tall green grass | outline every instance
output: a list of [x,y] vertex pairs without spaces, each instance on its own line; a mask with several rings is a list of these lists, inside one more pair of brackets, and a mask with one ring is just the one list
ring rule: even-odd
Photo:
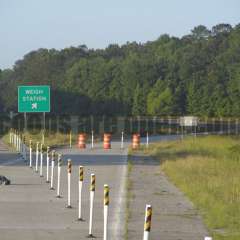
[[202,215],[205,222],[215,240],[240,240],[240,139],[220,136],[206,136],[208,137],[188,138],[182,141],[181,140],[150,145],[149,149],[144,151],[149,154],[157,158],[161,161],[161,169],[167,174],[171,181],[185,193],[192,201],[199,210]]
[[[56,147],[59,146],[70,145],[70,134],[63,133],[57,132],[48,132],[46,131],[44,135],[44,146]],[[29,141],[32,140],[33,146],[34,147],[37,141],[38,142],[43,143],[43,133],[38,131],[34,132],[34,131],[31,132],[25,132],[24,135],[26,140],[26,144],[29,145]],[[73,135],[73,133],[71,137],[72,139],[72,146],[77,143],[77,135]],[[2,138],[5,143],[9,143],[9,133],[5,135]]]

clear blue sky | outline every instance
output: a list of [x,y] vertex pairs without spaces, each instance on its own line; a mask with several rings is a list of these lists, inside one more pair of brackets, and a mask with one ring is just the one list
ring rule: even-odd
[[40,48],[53,48],[60,49],[71,46],[78,46],[85,43],[89,48],[105,48],[108,44],[113,43],[123,44],[128,41],[144,42],[157,39],[160,35],[166,33],[180,37],[189,33],[193,27],[202,24],[210,28],[219,23],[229,23],[233,25],[240,23],[240,0],[117,0],[13,0],[0,0],[0,69],[11,67],[15,61],[21,58],[30,51]]

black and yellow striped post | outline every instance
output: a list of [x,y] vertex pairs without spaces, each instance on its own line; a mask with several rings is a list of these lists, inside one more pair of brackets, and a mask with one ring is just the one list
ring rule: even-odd
[[69,158],[67,164],[68,180],[68,197],[67,208],[71,208],[71,178],[72,166],[72,162]]
[[91,178],[90,193],[90,211],[89,226],[89,237],[93,237],[92,229],[93,221],[93,207],[94,199],[95,191],[96,183],[96,179],[95,174],[91,174]]
[[104,186],[104,238],[102,239],[107,240],[107,236],[108,222],[108,211],[110,199],[109,198],[109,187],[106,183]]
[[55,160],[56,153],[55,150],[52,150],[51,155],[51,179],[50,186],[50,190],[54,190],[53,183],[54,178],[54,174]]
[[49,183],[49,167],[50,153],[50,148],[51,147],[47,146],[46,157],[46,183]]
[[96,182],[96,178],[95,174],[91,174],[91,181],[90,190],[91,192],[95,192]]
[[40,147],[40,177],[43,177],[43,145],[41,142]]
[[58,154],[58,176],[57,180],[58,178],[57,185],[57,198],[58,198],[62,197],[60,195],[60,186],[61,180],[60,182],[61,176],[61,168],[63,163],[62,156],[61,154]]
[[79,204],[78,219],[80,221],[82,221],[82,190],[83,182],[84,174],[84,170],[83,166],[79,166]]
[[146,205],[145,214],[144,232],[143,240],[147,240],[149,239],[150,229],[151,231],[151,226],[152,210],[152,206],[150,205]]
[[32,168],[32,141],[30,138],[29,145],[29,167]]

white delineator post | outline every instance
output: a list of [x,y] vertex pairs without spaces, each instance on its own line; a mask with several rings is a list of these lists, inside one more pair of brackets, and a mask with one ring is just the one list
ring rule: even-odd
[[18,136],[19,140],[19,144],[18,148],[20,153],[21,153],[21,133],[19,133],[19,138]]
[[14,145],[15,133],[14,129],[12,129],[12,141],[11,139],[12,143],[11,141],[12,145]]
[[45,133],[43,129],[42,134],[42,144],[46,143],[45,142]]
[[147,131],[146,136],[146,146],[148,149],[149,145],[149,135]]
[[203,239],[206,240],[212,240],[212,237],[207,237],[207,236]]
[[61,173],[62,159],[62,155],[60,154],[58,154],[58,174],[57,189],[57,198],[58,198],[62,197],[60,195],[60,185]]
[[55,150],[52,150],[51,165],[51,177],[50,190],[54,190],[53,185],[54,174],[55,160]]
[[18,152],[18,133],[16,129],[16,141],[15,139],[16,142],[15,147]]
[[40,177],[43,177],[43,145],[41,142],[40,149]]
[[10,129],[9,134],[9,143],[12,144],[12,129]]
[[13,141],[15,149],[16,147],[16,130],[14,130],[14,140]]
[[92,130],[91,143],[91,148],[95,147],[94,146],[94,132]]
[[104,238],[102,239],[107,240],[107,236],[108,222],[108,216],[109,200],[109,187],[106,183],[104,186]]
[[78,220],[80,221],[84,220],[82,218],[82,191],[83,181],[84,175],[83,177],[84,171],[84,170],[83,166],[79,166],[79,199],[78,214]]
[[27,151],[26,142],[26,138],[27,137],[23,136],[23,155],[26,162],[27,158]]
[[122,132],[121,139],[121,149],[123,149],[124,145],[124,132]]
[[16,142],[17,144],[16,148],[18,152],[20,151],[20,147],[19,146],[20,142],[19,137],[19,133],[17,132]]
[[72,163],[70,159],[68,159],[67,169],[68,177],[68,197],[67,208],[71,208],[71,177]]
[[29,143],[29,167],[32,168],[32,140],[30,140]]
[[143,240],[149,240],[149,236],[151,228],[151,223],[152,213],[152,209],[151,205],[146,205],[145,213],[145,217],[144,230]]
[[38,172],[38,166],[39,152],[39,142],[37,142],[36,145],[36,163],[35,172]]
[[21,142],[20,133],[18,133],[18,151],[20,154],[21,150]]
[[21,155],[21,133],[19,133],[18,140],[18,145],[19,143],[18,150],[18,151]]
[[50,148],[51,147],[47,146],[46,161],[46,183],[49,183],[49,166],[50,152]]
[[19,133],[19,152],[21,155],[21,133]]
[[24,157],[24,137],[25,136],[21,135],[21,152],[23,159]]
[[72,131],[70,129],[69,138],[69,147],[72,148]]
[[95,174],[91,174],[91,178],[90,193],[90,211],[89,226],[89,237],[93,237],[92,229],[93,217],[93,205],[94,201],[95,189],[96,179]]

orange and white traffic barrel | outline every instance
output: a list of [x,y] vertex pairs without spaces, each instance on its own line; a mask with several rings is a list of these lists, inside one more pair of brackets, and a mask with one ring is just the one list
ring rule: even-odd
[[111,134],[105,133],[104,132],[103,143],[103,148],[106,149],[111,149]]
[[85,133],[81,133],[80,135],[79,133],[78,142],[78,146],[81,150],[82,149],[86,148],[86,134]]
[[139,148],[140,146],[140,134],[133,134],[132,139],[132,148],[135,149]]

